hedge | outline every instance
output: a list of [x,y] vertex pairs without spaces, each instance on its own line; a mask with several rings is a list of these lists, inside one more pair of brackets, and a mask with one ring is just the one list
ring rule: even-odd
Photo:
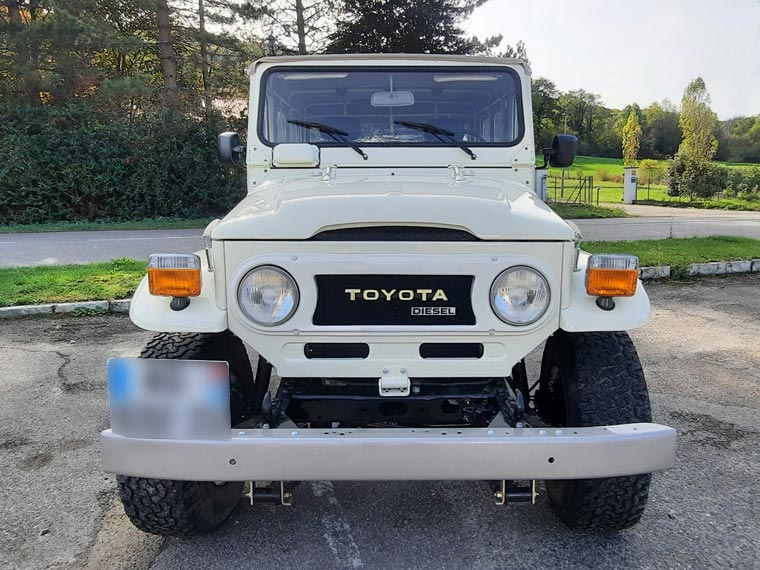
[[132,116],[122,110],[98,108],[83,101],[61,106],[0,107],[0,225],[73,221],[117,221],[163,217],[198,218],[226,213],[245,193],[244,169],[232,169],[220,166],[216,159],[216,135],[232,126],[217,117],[201,118],[178,114],[143,114]]

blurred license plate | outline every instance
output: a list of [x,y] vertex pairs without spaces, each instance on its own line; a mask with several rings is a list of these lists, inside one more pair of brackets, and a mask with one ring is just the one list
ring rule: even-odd
[[113,358],[108,361],[108,382],[111,420],[111,428],[114,433],[128,437],[158,439],[230,439],[229,380],[229,363],[216,361],[170,360],[130,358]]

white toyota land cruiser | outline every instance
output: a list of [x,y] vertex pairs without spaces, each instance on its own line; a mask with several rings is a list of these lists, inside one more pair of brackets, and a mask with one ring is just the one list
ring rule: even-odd
[[[618,255],[588,255],[579,249],[579,235],[540,199],[546,171],[535,164],[529,67],[523,61],[456,56],[358,55],[264,58],[252,65],[248,143],[232,132],[220,135],[219,154],[225,164],[246,163],[248,195],[226,217],[207,226],[205,253],[151,255],[147,275],[134,295],[130,315],[136,325],[158,333],[138,358],[111,359],[108,366],[112,428],[101,433],[105,470],[116,474],[127,515],[143,531],[166,535],[204,534],[218,527],[246,493],[250,500],[289,503],[295,482],[319,480],[489,480],[498,503],[535,502],[539,480],[558,515],[573,528],[623,529],[638,522],[646,505],[651,472],[673,467],[676,437],[673,428],[652,423],[647,389],[639,358],[626,330],[642,326],[650,316],[649,300],[638,278],[637,258]],[[573,162],[576,138],[560,134],[542,161],[564,168]],[[524,357],[545,341],[540,376],[528,379]],[[245,346],[259,354],[254,373]],[[276,391],[269,392],[273,367],[280,378]]]

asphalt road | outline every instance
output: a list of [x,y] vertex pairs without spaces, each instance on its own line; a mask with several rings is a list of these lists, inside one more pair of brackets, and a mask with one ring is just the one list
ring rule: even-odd
[[[496,507],[480,482],[307,483],[296,489],[293,507],[241,506],[223,528],[211,537],[165,540],[138,532],[129,524],[115,496],[114,478],[100,471],[97,433],[108,424],[103,364],[109,356],[135,355],[150,336],[119,316],[45,318],[0,322],[0,451],[3,479],[0,493],[0,567],[11,569],[140,569],[167,570],[251,568],[259,569],[414,570],[559,569],[760,569],[760,432],[757,425],[760,409],[760,274],[675,284],[661,283],[648,286],[654,309],[652,323],[633,334],[648,377],[656,421],[675,426],[680,431],[677,468],[654,477],[649,507],[639,526],[611,536],[569,531],[553,515],[543,494],[535,507]],[[529,361],[530,373],[536,374],[536,353]]]
[[163,230],[92,231],[0,234],[0,267],[7,266],[54,265],[83,263],[102,261],[125,257],[146,260],[151,253],[193,252],[203,248],[202,229],[175,229]]
[[[24,234],[0,234],[0,266],[52,265],[110,260],[121,257],[145,259],[152,253],[173,252],[193,252],[203,248],[200,229],[182,230],[154,230],[67,232]],[[587,240],[621,240],[720,235],[733,235],[760,238],[760,212],[747,212],[669,208],[645,206],[626,206],[627,210],[640,218],[575,220]]]
[[750,212],[657,207],[638,205],[627,205],[623,208],[633,215],[641,217],[620,219],[597,219],[575,220],[586,240],[617,240],[658,239],[670,237],[692,237],[720,235],[725,236],[742,236],[760,239],[760,212]]

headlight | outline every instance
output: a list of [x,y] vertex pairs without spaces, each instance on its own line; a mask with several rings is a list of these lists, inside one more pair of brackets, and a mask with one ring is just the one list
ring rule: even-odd
[[299,300],[299,293],[296,283],[288,273],[278,267],[270,266],[260,266],[247,273],[241,281],[238,290],[238,300],[240,308],[246,316],[258,324],[265,326],[272,326],[280,324],[288,320],[296,310]]
[[508,269],[500,274],[495,280],[491,288],[491,306],[497,316],[506,323],[514,325],[527,325],[535,322],[543,315],[549,306],[550,298],[550,291],[548,283],[542,274],[535,270],[524,266],[516,266]]

